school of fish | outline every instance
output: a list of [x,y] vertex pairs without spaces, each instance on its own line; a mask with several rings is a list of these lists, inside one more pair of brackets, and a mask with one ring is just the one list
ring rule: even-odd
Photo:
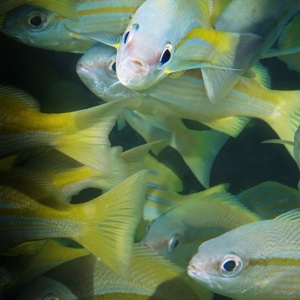
[[[0,82],[0,300],[37,300],[113,299],[204,300],[223,299],[300,300],[300,0],[47,0],[2,0],[0,4],[0,50],[8,45],[18,50],[21,58],[24,47],[29,46],[24,53],[37,50],[45,62],[36,59],[36,66],[44,75],[31,79],[30,72],[21,80],[23,62],[11,78],[6,57],[0,60],[5,66]],[[272,159],[277,152],[283,156],[285,165],[282,173],[291,175],[292,182],[261,177],[249,169],[243,169],[244,173],[255,174],[251,184],[243,184],[235,165],[229,166],[224,150],[242,136],[251,144],[250,129],[259,130],[268,126],[266,138],[260,142]],[[45,63],[52,56],[62,70],[68,65],[63,56],[72,59],[71,75],[76,77],[78,84],[56,75]],[[269,65],[276,62],[295,85],[290,88],[275,81],[276,75]],[[249,167],[259,154],[244,146],[245,156]],[[234,178],[219,175],[229,170],[214,167],[220,160],[235,174]],[[263,167],[271,169],[277,162],[266,157]]]

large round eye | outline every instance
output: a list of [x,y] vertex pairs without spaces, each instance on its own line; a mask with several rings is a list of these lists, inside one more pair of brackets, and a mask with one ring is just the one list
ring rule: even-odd
[[165,48],[161,56],[160,60],[160,64],[163,65],[169,61],[171,57],[172,44],[171,46],[171,44],[167,44],[165,47]]
[[60,297],[52,293],[48,293],[50,294],[45,295],[43,299],[44,300],[60,300]]
[[174,234],[171,238],[168,243],[168,252],[171,253],[178,247],[180,241],[179,240],[180,237],[179,234],[175,233],[177,234]]
[[233,276],[237,274],[241,271],[243,267],[243,263],[241,258],[236,254],[232,253],[233,254],[226,255],[221,263],[220,267],[222,275],[226,276],[227,277]]
[[129,29],[124,35],[123,39],[123,43],[126,44],[130,33]]
[[113,75],[117,74],[116,73],[116,59],[114,58],[115,59],[111,59],[108,64],[108,68],[110,73]]
[[123,43],[126,44],[128,42],[131,35],[131,31],[135,31],[139,29],[139,25],[137,24],[132,24],[124,34],[123,37]]
[[31,29],[36,30],[40,30],[44,29],[47,25],[47,20],[45,14],[41,12],[36,11],[30,13],[27,18],[28,23]]

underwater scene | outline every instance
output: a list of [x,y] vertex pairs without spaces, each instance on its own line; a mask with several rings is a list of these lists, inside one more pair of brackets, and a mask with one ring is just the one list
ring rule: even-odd
[[0,196],[0,300],[39,300],[108,299],[217,300],[236,299],[238,300],[300,300],[300,0],[16,0],[0,0]]

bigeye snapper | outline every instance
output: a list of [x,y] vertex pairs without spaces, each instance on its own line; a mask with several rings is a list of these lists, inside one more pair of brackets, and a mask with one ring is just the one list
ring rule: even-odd
[[111,103],[73,112],[57,114],[47,114],[39,112],[39,103],[29,94],[21,90],[10,87],[0,86],[0,109],[1,113],[0,134],[1,147],[0,152],[0,156],[7,156],[16,152],[38,146],[50,146],[86,165],[103,172],[107,172],[111,167],[111,163],[110,142],[108,138],[109,133],[115,124],[118,115],[123,109],[125,105],[124,101]]
[[252,223],[235,229],[202,244],[191,260],[188,267],[188,275],[201,285],[217,293],[236,299],[254,299],[271,300],[293,299],[295,300],[300,298],[300,209],[286,213],[272,220],[268,220]]
[[2,186],[0,204],[1,210],[0,225],[0,235],[1,239],[0,252],[4,252],[13,247],[25,242],[50,238],[69,238],[79,243],[97,257],[102,259],[110,268],[119,273],[126,273],[132,248],[134,233],[141,218],[145,199],[146,179],[147,171],[143,170],[129,177],[117,186],[106,193],[90,201],[80,204],[70,204],[59,210],[39,203],[22,193],[10,187]]
[[[219,26],[217,31],[209,24],[213,5],[212,1],[196,0],[189,1],[189,6],[184,1],[156,0],[147,0],[136,12],[126,30],[120,43],[113,44],[118,47],[117,62],[117,74],[121,83],[129,88],[141,90],[150,87],[171,73],[197,68],[201,68],[208,97],[213,103],[224,97],[238,81],[241,75],[251,67],[264,53],[264,48],[269,48],[275,41],[277,36],[270,34],[270,38],[256,33],[251,29],[240,32],[237,25],[234,31],[222,29],[226,26]],[[268,0],[264,1],[249,1],[241,6],[247,14],[253,10],[258,15],[253,18],[247,18],[248,24],[253,22],[257,28],[275,26],[278,34],[280,30],[297,11],[300,6],[300,0],[280,1]],[[236,1],[232,1],[227,7],[219,19],[234,5]],[[235,14],[230,14],[230,22],[232,22],[232,15],[239,15],[240,11]],[[264,39],[268,40],[267,46]],[[246,22],[242,18],[240,22]],[[279,21],[280,26],[276,26]]]
[[[217,105],[213,105],[207,97],[200,70],[189,70],[179,78],[173,78],[167,77],[162,81],[147,90],[139,91],[130,90],[122,85],[117,79],[115,70],[114,49],[101,44],[96,44],[80,59],[77,65],[77,72],[85,84],[100,98],[109,101],[129,98],[133,99],[127,107],[142,113],[151,113],[164,118],[179,118],[188,119],[200,122],[212,128],[226,133],[232,136],[237,136],[249,121],[248,117],[259,118],[268,123],[281,139],[290,141],[294,139],[294,134],[300,123],[300,91],[286,91],[272,90],[261,85],[256,78],[252,79],[242,77],[225,99]],[[258,68],[259,77],[265,82],[266,75]],[[293,157],[293,149],[291,145],[285,146]]]
[[7,35],[21,42],[31,46],[52,50],[83,53],[96,42],[89,39],[77,38],[79,34],[97,31],[108,32],[115,34],[122,34],[125,30],[131,16],[144,1],[142,0],[116,0],[112,1],[100,0],[83,0],[81,1],[76,1],[76,12],[78,16],[78,21],[75,21],[63,18],[53,11],[38,7],[26,5],[15,9],[7,14],[2,32]]
[[[71,290],[80,299],[121,299],[128,300],[137,299],[142,300],[151,299],[170,300],[168,299],[179,300],[183,299],[192,300],[208,300],[212,299],[212,293],[196,284],[187,275],[184,269],[181,269],[149,249],[135,244],[130,261],[128,276],[119,276],[106,267],[102,261],[98,261],[91,255],[68,262],[48,272],[44,275],[57,281],[63,284],[66,288]],[[30,285],[33,291],[37,290],[36,285]]]

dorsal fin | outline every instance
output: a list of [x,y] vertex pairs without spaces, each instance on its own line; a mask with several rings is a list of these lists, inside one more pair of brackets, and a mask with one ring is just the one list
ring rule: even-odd
[[273,220],[287,220],[291,221],[300,222],[300,208],[296,208],[298,209],[295,209],[286,213],[280,215]]
[[32,96],[26,92],[16,88],[8,86],[0,86],[0,102],[2,98],[3,99],[16,103],[24,107],[29,110],[36,111],[40,111],[40,106],[37,100]]

